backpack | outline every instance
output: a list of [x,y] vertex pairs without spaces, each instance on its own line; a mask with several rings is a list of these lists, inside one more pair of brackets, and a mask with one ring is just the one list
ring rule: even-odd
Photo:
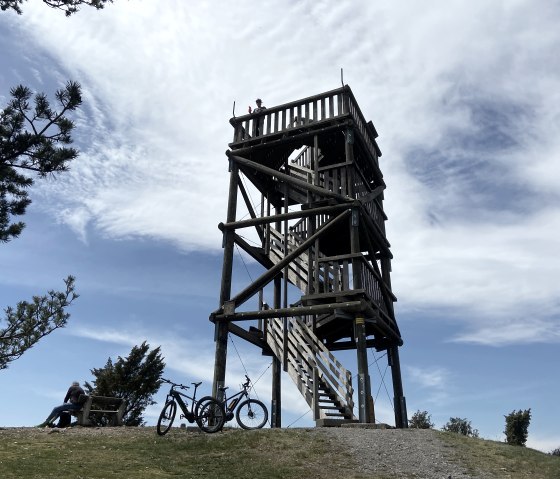
[[71,414],[65,411],[60,413],[58,424],[55,426],[58,428],[65,428],[70,426],[71,422]]

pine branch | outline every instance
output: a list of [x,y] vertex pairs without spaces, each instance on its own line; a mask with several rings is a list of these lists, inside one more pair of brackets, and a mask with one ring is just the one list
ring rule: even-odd
[[63,292],[49,291],[45,296],[34,296],[31,302],[22,301],[18,303],[15,309],[10,307],[5,309],[5,321],[8,325],[0,330],[0,370],[7,368],[9,363],[19,358],[24,352],[32,347],[40,340],[54,331],[65,326],[70,316],[65,309],[79,296],[75,291],[75,280],[74,276],[69,276],[64,281],[67,289]]

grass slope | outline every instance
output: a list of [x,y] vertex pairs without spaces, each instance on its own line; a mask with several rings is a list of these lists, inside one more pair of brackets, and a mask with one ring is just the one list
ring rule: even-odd
[[[55,432],[30,428],[0,429],[0,478],[17,478],[136,478],[260,478],[274,479],[279,478],[332,479],[349,478],[360,479],[364,477],[354,473],[358,455],[352,455],[352,451],[341,450],[325,436],[303,429],[247,431],[235,429],[212,435],[173,429],[164,437],[157,436],[153,428],[74,428]],[[473,474],[481,477],[555,479],[560,478],[560,458],[547,455],[530,449],[514,447],[492,441],[468,438],[448,433],[440,433],[445,443],[445,447]],[[388,476],[367,476],[373,479],[386,479]]]
[[512,446],[502,442],[471,438],[452,433],[442,433],[441,436],[447,446],[451,448],[456,458],[473,474],[483,470],[486,475],[498,478],[520,479],[524,478],[539,479],[560,479],[560,457],[554,456],[524,447]]

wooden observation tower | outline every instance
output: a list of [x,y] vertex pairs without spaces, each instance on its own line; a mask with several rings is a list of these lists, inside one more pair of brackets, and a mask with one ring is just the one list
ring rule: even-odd
[[[224,252],[219,309],[209,316],[216,327],[216,349],[213,394],[217,395],[225,380],[228,334],[233,334],[255,345],[273,357],[272,380],[272,427],[281,427],[281,370],[288,372],[312,410],[317,425],[334,425],[347,421],[373,422],[374,415],[368,366],[367,347],[386,352],[392,373],[396,427],[407,428],[407,415],[401,377],[398,347],[403,344],[394,313],[390,275],[392,254],[385,233],[386,216],[382,208],[385,185],[378,161],[381,153],[376,142],[377,133],[371,121],[365,120],[350,88],[345,87],[229,120],[235,132],[228,150],[230,181],[226,224],[221,222]],[[262,265],[264,273],[236,294],[232,296],[233,256],[235,247],[240,248]],[[354,413],[354,390],[351,373],[335,358],[331,351],[356,349],[358,414]],[[249,183],[261,193],[260,206],[254,207],[250,200]],[[242,200],[251,218],[238,219],[238,204]],[[265,289],[272,292],[273,304],[264,303]],[[251,229],[258,242],[250,244],[245,238]]]

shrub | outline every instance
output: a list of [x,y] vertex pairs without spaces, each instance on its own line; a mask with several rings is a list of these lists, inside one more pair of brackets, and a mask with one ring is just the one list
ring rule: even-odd
[[434,427],[434,423],[431,422],[431,418],[430,414],[426,411],[422,411],[418,410],[413,414],[412,418],[408,420],[409,426],[411,428],[426,429],[430,429]]
[[[90,371],[95,378],[93,385],[88,382],[84,384],[86,392],[90,394],[94,393],[101,396],[117,397],[125,399],[127,403],[123,419],[125,426],[139,426],[144,425],[143,411],[149,406],[155,404],[153,397],[159,389],[161,382],[161,376],[165,367],[164,359],[161,354],[160,347],[150,350],[150,346],[145,341],[139,346],[134,346],[126,358],[119,357],[114,363],[110,357],[103,368],[95,368]],[[98,425],[105,425],[101,418]]]
[[443,426],[443,430],[448,432],[452,432],[466,436],[478,438],[479,437],[479,433],[477,429],[473,429],[471,425],[471,421],[468,421],[466,418],[464,419],[456,417],[451,417],[449,421]]
[[557,448],[550,452],[551,455],[554,456],[560,456],[560,447],[558,448]]
[[504,433],[506,436],[506,443],[512,445],[525,446],[528,435],[528,429],[531,417],[530,409],[522,411],[522,410],[514,411],[505,417],[506,421],[506,427]]

